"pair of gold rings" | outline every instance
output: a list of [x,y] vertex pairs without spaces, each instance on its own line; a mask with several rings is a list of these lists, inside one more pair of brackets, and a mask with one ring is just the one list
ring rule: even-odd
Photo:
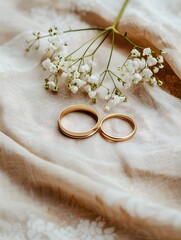
[[[133,136],[136,132],[137,127],[135,122],[129,117],[128,116],[117,113],[108,115],[101,120],[100,120],[99,116],[95,110],[87,106],[81,105],[74,105],[76,106],[71,106],[63,110],[60,115],[58,121],[58,125],[61,132],[65,135],[71,138],[78,139],[82,139],[87,138],[93,135],[99,130],[100,134],[107,140],[113,142],[120,142],[125,141],[133,137]],[[62,125],[61,121],[64,116],[74,112],[82,112],[87,114],[94,118],[96,122],[95,126],[90,129],[91,130],[80,132],[74,132],[67,129]],[[105,132],[103,128],[103,123],[109,119],[111,119],[112,118],[118,118],[125,121],[129,123],[132,128],[132,132],[126,136],[124,136],[118,137],[112,136]]]

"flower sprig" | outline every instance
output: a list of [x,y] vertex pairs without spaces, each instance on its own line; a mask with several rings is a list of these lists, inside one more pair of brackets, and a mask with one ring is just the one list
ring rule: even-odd
[[[33,33],[34,37],[32,40],[27,42],[29,45],[26,49],[28,52],[34,45],[37,50],[40,46],[40,39],[47,38],[49,44],[46,50],[48,57],[42,62],[43,68],[49,72],[49,74],[45,80],[45,88],[50,89],[56,93],[59,89],[59,79],[66,79],[69,90],[74,94],[81,90],[85,91],[93,103],[96,103],[99,92],[101,88],[106,89],[105,100],[105,104],[104,108],[108,111],[112,107],[121,102],[125,102],[127,98],[123,92],[127,88],[135,84],[146,82],[153,86],[162,84],[161,80],[157,77],[157,73],[164,67],[163,62],[164,62],[163,55],[165,52],[161,50],[157,52],[148,47],[144,48],[134,43],[127,37],[127,33],[123,34],[118,31],[116,27],[121,17],[128,2],[128,0],[125,1],[117,17],[112,26],[105,28],[90,28],[78,29],[63,31],[58,27],[54,26],[48,30],[48,34],[42,36],[40,32]],[[132,45],[132,49],[124,63],[120,66],[117,66],[117,70],[115,73],[110,67],[110,65],[114,48],[116,34],[117,35],[122,37]],[[95,30],[100,32],[97,35],[90,39],[72,52],[68,54],[68,43],[64,40],[63,35],[67,33],[83,31],[93,31]],[[112,41],[109,57],[105,69],[102,73],[94,72],[94,66],[96,65],[95,56],[98,50],[110,34]],[[107,77],[112,81],[112,87],[111,89],[104,84]],[[76,53],[84,47],[87,47],[82,54],[77,58],[74,57]],[[95,44],[97,43],[96,47],[92,50]],[[61,78],[63,74],[65,78]]]

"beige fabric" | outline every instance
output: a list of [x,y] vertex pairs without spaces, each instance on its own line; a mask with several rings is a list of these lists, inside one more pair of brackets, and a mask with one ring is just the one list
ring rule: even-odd
[[[43,224],[49,221],[60,225],[74,226],[81,218],[94,219],[94,215],[101,215],[108,218],[108,225],[117,227],[111,239],[180,239],[181,233],[181,150],[180,146],[181,134],[181,104],[180,99],[175,97],[181,95],[180,84],[181,69],[180,62],[181,46],[180,42],[181,28],[181,4],[180,0],[152,1],[131,0],[118,28],[125,32],[141,44],[163,49],[167,51],[166,59],[169,65],[164,69],[165,88],[171,91],[173,95],[158,87],[154,88],[147,86],[136,86],[128,91],[129,102],[118,106],[111,111],[130,115],[138,124],[138,131],[132,140],[126,142],[113,144],[105,141],[99,134],[84,140],[75,140],[64,137],[59,132],[57,126],[57,119],[60,112],[66,107],[72,104],[89,104],[89,100],[83,95],[74,95],[69,93],[65,84],[61,83],[61,91],[56,95],[43,89],[43,80],[46,75],[39,63],[43,55],[43,48],[37,52],[33,51],[29,54],[25,53],[23,49],[25,39],[29,39],[31,30],[40,30],[45,32],[47,28],[55,23],[75,27],[89,26],[85,21],[100,25],[106,25],[114,19],[121,4],[119,0],[93,1],[69,1],[65,4],[61,1],[31,1],[15,0],[13,1],[1,1],[0,15],[1,31],[0,44],[0,82],[0,155],[0,219],[1,239],[15,239],[10,237],[9,229],[21,222],[21,230],[15,227],[17,239],[46,239],[39,236],[35,238],[28,234],[28,226],[25,222],[34,215],[42,219]],[[96,33],[91,32],[68,36],[71,47],[79,45],[83,40]],[[112,65],[116,66],[123,60],[127,53],[119,44],[115,50]],[[103,68],[106,62],[105,55],[109,53],[110,42],[106,42],[98,56],[99,69]],[[99,113],[101,117],[105,115],[100,102],[94,108]],[[69,12],[70,7],[79,11],[77,14]],[[83,19],[79,17],[86,9],[92,13],[82,15]],[[80,117],[75,123],[75,129],[81,121]],[[116,121],[113,131],[119,127]],[[55,239],[52,237],[47,234],[47,239]],[[89,239],[84,236],[77,239]],[[66,239],[59,235],[58,239]]]

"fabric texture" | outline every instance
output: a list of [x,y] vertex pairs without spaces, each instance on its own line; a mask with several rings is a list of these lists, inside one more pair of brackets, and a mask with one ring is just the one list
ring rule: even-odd
[[[152,1],[130,0],[118,27],[120,31],[127,32],[129,37],[138,43],[143,45],[165,50],[167,64],[161,77],[164,83],[162,88],[139,84],[126,91],[129,98],[128,102],[115,107],[111,112],[120,112],[131,117],[137,122],[138,128],[136,135],[131,140],[120,143],[111,143],[106,141],[98,134],[84,140],[74,140],[61,135],[57,126],[57,120],[60,113],[64,108],[74,104],[84,104],[92,106],[101,116],[105,116],[101,100],[95,105],[90,105],[89,100],[83,94],[73,95],[67,89],[66,84],[62,82],[58,95],[44,89],[44,78],[47,74],[42,70],[41,61],[44,55],[43,48],[46,44],[43,40],[41,50],[33,50],[28,53],[24,51],[26,45],[25,40],[30,39],[32,31],[37,30],[44,32],[51,26],[58,23],[65,28],[70,26],[74,28],[93,26],[107,26],[112,23],[123,1],[114,0],[96,1],[47,1],[39,0],[27,1],[19,0],[1,1],[0,16],[0,84],[0,185],[0,239],[97,239],[162,239],[179,240],[181,235],[181,118],[181,86],[180,82],[181,72],[180,58],[181,50],[180,38],[181,32],[181,4],[179,0]],[[115,47],[112,66],[117,66],[119,62],[123,62],[129,50],[129,46],[124,42]],[[72,48],[81,44],[88,38],[94,36],[94,32],[67,35],[67,40]],[[103,69],[106,63],[106,54],[109,54],[110,43],[108,40],[97,54],[98,68]],[[75,129],[81,120],[80,116],[75,122]],[[120,127],[118,121],[112,131]]]

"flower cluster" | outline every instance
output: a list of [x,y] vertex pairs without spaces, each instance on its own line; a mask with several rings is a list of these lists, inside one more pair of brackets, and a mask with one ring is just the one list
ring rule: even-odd
[[[157,73],[164,67],[163,63],[164,61],[163,57],[164,51],[156,52],[149,48],[145,48],[138,46],[130,41],[127,37],[113,28],[97,29],[82,29],[83,30],[97,30],[102,31],[92,39],[76,49],[73,52],[69,53],[68,49],[68,45],[63,35],[68,32],[81,31],[81,29],[75,30],[63,31],[57,27],[49,28],[47,35],[43,36],[39,33],[34,33],[35,39],[27,43],[31,43],[27,50],[29,50],[37,41],[39,49],[39,42],[41,38],[47,37],[48,43],[48,47],[45,49],[48,56],[42,63],[44,69],[48,71],[49,73],[45,80],[45,88],[57,92],[59,89],[59,80],[65,79],[68,89],[74,94],[80,91],[86,92],[87,95],[95,104],[102,87],[106,90],[105,99],[105,104],[104,109],[107,111],[114,106],[121,102],[127,102],[127,97],[123,94],[124,90],[130,87],[134,84],[137,84],[141,82],[147,82],[152,86],[163,84],[157,77]],[[114,44],[114,36],[117,32],[120,35],[133,45],[133,48],[125,62],[120,66],[116,67],[118,71],[116,73],[111,70],[110,65]],[[96,72],[94,70],[95,63],[94,58],[96,52],[110,33],[112,34],[112,45],[110,54],[106,68],[102,73]],[[82,55],[78,58],[74,58],[74,53],[78,52],[83,46],[88,46]],[[99,39],[101,39],[94,51],[90,53],[91,46]],[[108,76],[112,83],[112,88],[106,87],[106,80]]]
[[124,64],[120,67],[117,68],[120,72],[120,80],[122,80],[122,85],[126,88],[130,87],[132,84],[136,84],[140,82],[141,81],[150,83],[151,86],[160,85],[163,83],[156,77],[156,75],[159,71],[161,69],[165,66],[163,64],[164,60],[163,57],[164,51],[160,51],[160,54],[158,54],[154,51],[149,48],[145,48],[140,51],[138,49],[134,48],[130,53],[129,57],[127,59]]
[[49,71],[50,75],[45,79],[45,87],[52,90],[56,92],[59,90],[58,83],[59,78],[63,74],[67,82],[67,86],[72,93],[77,93],[81,88],[85,90],[94,103],[96,100],[96,93],[97,95],[96,89],[99,87],[101,78],[98,74],[92,72],[93,67],[96,63],[90,59],[86,60],[82,57],[76,60],[71,57],[71,53],[69,56],[67,49],[67,44],[61,37],[62,34],[55,33],[48,38],[49,44],[48,48],[46,50],[50,56],[42,62],[43,68]]

